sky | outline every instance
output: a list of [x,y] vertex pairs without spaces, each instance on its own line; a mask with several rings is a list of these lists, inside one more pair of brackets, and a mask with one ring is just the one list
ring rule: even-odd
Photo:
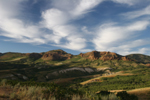
[[143,54],[150,55],[150,0],[0,0],[0,52],[19,52],[23,53],[32,52],[45,52],[50,50],[61,49],[67,52],[72,54],[76,54],[88,52],[96,50],[97,51],[108,51],[117,53],[123,55],[134,54],[139,53]]

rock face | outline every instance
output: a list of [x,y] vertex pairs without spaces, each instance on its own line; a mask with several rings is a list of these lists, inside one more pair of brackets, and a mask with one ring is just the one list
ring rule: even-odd
[[94,60],[99,59],[100,55],[100,52],[96,51],[91,51],[93,52],[84,53],[86,54],[80,53],[81,58],[82,57],[86,57],[85,58]]
[[49,60],[53,61],[58,60],[65,60],[73,58],[72,57],[72,55],[65,52],[66,51],[60,50],[51,50],[53,51],[49,51],[43,54],[42,59],[45,60]]
[[125,56],[121,58],[123,61],[130,61],[132,60]]
[[80,53],[81,58],[82,57],[84,57],[88,59],[95,60],[99,59],[104,61],[109,60],[120,60],[127,61],[131,61],[131,59],[127,58],[129,57],[119,55],[113,52],[105,52],[91,51],[93,52],[84,53],[86,54]]

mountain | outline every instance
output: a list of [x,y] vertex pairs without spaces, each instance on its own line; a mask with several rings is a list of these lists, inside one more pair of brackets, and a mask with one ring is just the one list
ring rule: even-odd
[[141,54],[131,54],[126,56],[131,59],[135,59],[136,61],[146,63],[150,63],[150,56],[145,55]]
[[53,60],[51,61],[64,60],[71,59],[73,55],[71,54],[69,54],[62,50],[58,49],[59,50],[55,50],[49,51],[43,54],[42,59],[45,60]]
[[82,77],[94,77],[97,75],[101,75],[104,73],[110,74],[117,71],[124,71],[124,72],[128,71],[133,72],[140,69],[150,65],[148,65],[142,62],[138,62],[133,59],[134,57],[127,56],[123,56],[113,52],[105,52],[94,51],[85,53],[81,53],[78,55],[73,55],[62,50],[58,49],[59,50],[52,50],[47,52],[37,53],[15,53],[11,52],[5,53],[0,56],[0,79],[5,78],[15,80],[28,80],[33,79],[36,81],[44,82],[59,79],[72,79]]
[[81,58],[82,57],[86,57],[84,58],[95,60],[99,59],[104,61],[109,60],[119,60],[128,61],[132,61],[132,59],[127,58],[129,57],[123,56],[122,56],[113,52],[105,52],[91,51],[93,52],[89,52],[84,54],[80,53]]
[[[115,91],[125,90],[129,90],[133,89],[149,87],[150,85],[150,79],[149,81],[150,73],[150,56],[148,56],[140,54],[133,54],[125,56],[123,56],[113,52],[109,52],[103,51],[104,52],[94,51],[85,53],[81,53],[78,55],[73,55],[62,50],[58,49],[59,50],[52,50],[47,52],[37,53],[16,53],[10,52],[4,53],[0,53],[0,80],[3,79],[7,79],[8,83],[14,84],[18,84],[15,82],[19,82],[19,84],[35,85],[37,84],[43,86],[52,82],[62,85],[63,87],[65,86],[75,88],[75,89],[85,91],[85,93],[98,93],[97,91],[111,90],[112,91],[117,90]],[[18,85],[13,86],[18,88]],[[150,92],[148,91],[149,92],[144,92],[145,94]],[[5,96],[0,96],[0,98],[2,97],[3,98]],[[5,80],[1,82],[4,84],[3,82],[7,80]],[[93,91],[91,92],[86,92],[88,91]]]
[[[32,62],[34,59],[34,61],[38,59],[40,59],[44,61],[62,61],[66,60],[71,59],[74,55],[68,53],[62,50],[58,49],[59,50],[52,50],[47,52],[39,53],[16,53],[10,52],[2,54],[4,55],[0,54],[1,55],[0,58],[1,61],[9,61],[13,60],[13,62],[15,58],[17,60],[24,59],[32,59]],[[133,56],[132,58],[131,56],[131,59],[127,57],[129,56],[122,56],[113,52],[107,52],[91,51],[93,52],[84,53],[84,54],[82,53],[78,54],[82,57],[88,59],[95,60],[99,60],[97,59],[105,61],[110,60],[119,60],[128,61],[132,61]]]

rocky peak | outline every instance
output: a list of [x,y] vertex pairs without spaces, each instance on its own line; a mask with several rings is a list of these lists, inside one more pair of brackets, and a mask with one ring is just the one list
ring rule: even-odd
[[91,59],[96,60],[94,59],[99,59],[100,55],[101,54],[97,51],[91,51],[93,52],[89,53],[89,57],[87,58]]
[[43,54],[42,59],[45,60],[62,60],[71,59],[72,57],[72,55],[65,52],[65,51],[58,49],[59,50],[55,50],[49,51]]
[[89,52],[84,54],[80,53],[81,58],[82,57],[86,57],[84,58],[95,60],[99,59],[104,61],[109,60],[120,60],[129,61],[131,60],[127,57],[126,56],[124,57],[113,52],[109,52],[108,50],[108,52],[104,51],[105,52],[91,51],[93,52]]

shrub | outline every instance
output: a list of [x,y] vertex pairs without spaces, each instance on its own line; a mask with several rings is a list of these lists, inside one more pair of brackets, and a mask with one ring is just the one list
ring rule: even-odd
[[15,92],[14,92],[10,94],[10,99],[13,100],[17,100],[18,98],[18,97]]
[[7,81],[7,79],[3,79],[1,82],[1,85],[4,86],[6,85]]
[[118,98],[120,98],[120,100],[138,100],[138,97],[137,96],[128,94],[126,91],[121,91],[123,92],[118,92],[117,95]]

